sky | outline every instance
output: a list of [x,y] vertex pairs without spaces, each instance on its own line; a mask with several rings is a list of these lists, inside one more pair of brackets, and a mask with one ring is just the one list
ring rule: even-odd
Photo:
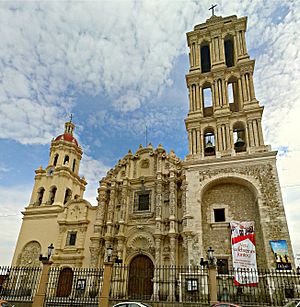
[[[188,150],[184,120],[188,111],[188,94],[184,77],[189,68],[186,32],[193,30],[194,25],[202,23],[211,16],[211,0],[159,1],[149,0],[129,1],[116,1],[36,2],[19,1],[0,2],[0,200],[0,265],[10,265],[22,220],[21,212],[28,205],[34,181],[34,170],[40,166],[47,167],[51,139],[62,133],[71,113],[76,127],[75,135],[84,151],[80,172],[89,183],[84,197],[95,206],[98,182],[112,166],[131,149],[134,153],[140,144],[145,145],[147,128],[147,140],[156,147],[160,142],[168,152],[172,149],[183,160]],[[250,56],[256,60],[254,75],[256,97],[264,107],[263,127],[266,144],[271,144],[273,150],[278,150],[278,169],[285,209],[294,251],[300,257],[300,140],[298,136],[300,112],[300,56],[298,39],[300,35],[300,2],[296,0],[236,0],[226,1],[218,0],[215,12],[218,16],[248,16],[247,45]]]

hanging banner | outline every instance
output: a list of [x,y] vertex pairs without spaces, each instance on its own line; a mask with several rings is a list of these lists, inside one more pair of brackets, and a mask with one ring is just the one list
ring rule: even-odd
[[232,254],[234,273],[234,281],[235,285],[258,286],[258,278],[256,258],[255,233],[254,235],[254,221],[245,222],[235,221],[230,222],[231,228],[231,236]]
[[272,250],[273,251],[276,263],[276,269],[281,270],[290,270],[292,269],[291,265],[290,256],[289,258],[288,248],[286,240],[271,240],[270,243]]

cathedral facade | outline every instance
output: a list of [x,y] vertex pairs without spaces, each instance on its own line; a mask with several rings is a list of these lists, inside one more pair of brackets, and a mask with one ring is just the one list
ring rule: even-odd
[[172,151],[168,153],[160,144],[156,149],[150,144],[146,147],[140,146],[135,153],[130,151],[101,179],[98,191],[97,206],[93,206],[84,199],[86,180],[78,175],[83,151],[73,135],[75,126],[71,121],[66,123],[64,133],[51,141],[49,165],[36,170],[35,182],[30,202],[23,212],[23,220],[12,264],[19,266],[39,266],[39,254],[45,254],[49,243],[54,244],[53,265],[69,267],[100,267],[106,259],[108,248],[113,248],[113,253],[127,265],[142,263],[152,267],[166,265],[199,265],[201,256],[205,258],[208,247],[212,247],[219,262],[228,267],[232,266],[230,221],[253,221],[255,226],[257,266],[261,268],[276,268],[276,263],[270,244],[271,240],[286,240],[290,258],[293,254],[281,194],[276,165],[276,152],[264,143],[261,119],[263,110],[256,98],[253,84],[254,61],[248,56],[245,37],[247,19],[231,16],[223,18],[214,15],[204,23],[195,26],[193,31],[187,33],[187,40],[190,51],[190,67],[186,79],[189,96],[189,112],[185,120],[189,146],[187,155],[183,161]]

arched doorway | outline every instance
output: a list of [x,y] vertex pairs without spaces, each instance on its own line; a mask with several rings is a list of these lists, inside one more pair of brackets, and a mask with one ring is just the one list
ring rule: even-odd
[[58,283],[56,295],[58,297],[68,297],[71,293],[72,289],[73,277],[73,270],[70,268],[64,268],[60,273]]
[[129,278],[128,295],[130,299],[151,299],[153,292],[153,284],[154,270],[154,266],[150,258],[144,255],[138,255],[131,261],[129,269]]

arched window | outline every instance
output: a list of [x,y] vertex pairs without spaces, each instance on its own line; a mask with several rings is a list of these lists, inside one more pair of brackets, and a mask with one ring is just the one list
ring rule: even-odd
[[242,152],[246,151],[246,140],[245,127],[243,123],[242,122],[238,122],[234,124],[233,128],[233,132],[234,148],[236,152]]
[[73,160],[72,171],[75,172],[76,163],[76,159]]
[[201,72],[203,73],[212,71],[211,70],[210,52],[210,51],[208,43],[205,43],[201,45]]
[[36,205],[40,206],[42,203],[43,198],[45,190],[43,187],[41,187],[38,192],[37,198]]
[[65,204],[71,199],[72,195],[72,191],[70,189],[66,189],[64,200],[64,204]]
[[54,158],[53,165],[56,166],[57,164],[58,159],[59,155],[57,153]]
[[211,156],[215,155],[215,137],[214,130],[211,128],[209,128],[205,130],[204,135],[204,155],[207,156]]
[[67,166],[69,163],[69,157],[67,154],[64,159],[64,163],[63,164]]
[[55,186],[50,189],[49,198],[49,205],[52,205],[54,202],[57,189]]
[[225,62],[227,67],[231,67],[234,66],[234,49],[233,38],[231,36],[227,36],[224,41],[225,57]]

